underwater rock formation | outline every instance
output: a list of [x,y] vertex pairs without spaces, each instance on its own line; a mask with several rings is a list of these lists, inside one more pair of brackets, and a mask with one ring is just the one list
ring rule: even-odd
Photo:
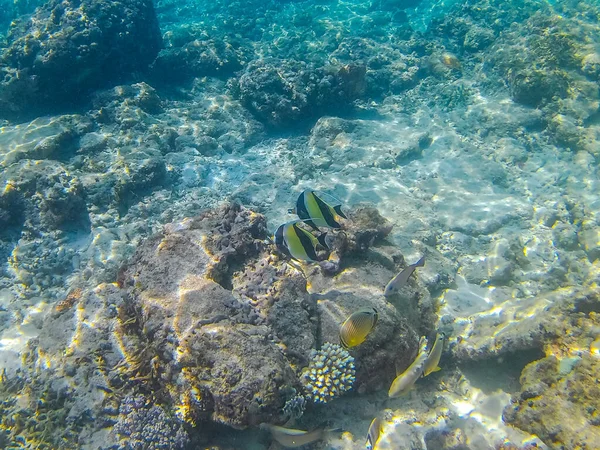
[[506,422],[538,436],[546,443],[554,448],[566,449],[595,448],[600,440],[600,388],[597,381],[597,377],[600,370],[600,362],[598,355],[583,354],[579,358],[558,358],[553,355],[532,363],[524,369],[520,379],[522,387],[521,393],[515,397],[515,404],[507,407],[504,412],[503,418]]
[[318,118],[320,114],[350,106],[352,102],[364,94],[366,87],[366,67],[358,65],[318,67],[314,64],[287,60],[267,60],[250,62],[240,77],[235,88],[241,101],[260,121],[273,128],[284,128],[296,123]]
[[521,390],[513,398],[513,403],[504,410],[504,421],[538,436],[546,443],[554,448],[574,449],[579,448],[594,448],[600,440],[600,390],[597,379],[600,368],[600,340],[597,333],[600,322],[600,293],[596,287],[567,297],[542,313],[539,321],[531,330],[537,330],[546,356],[525,366],[520,378]]
[[194,77],[209,76],[229,77],[242,68],[242,64],[247,62],[244,54],[249,50],[226,35],[215,38],[201,33],[197,34],[184,28],[170,31],[165,34],[166,48],[161,50],[151,66],[151,75],[154,80],[169,84]]
[[157,55],[161,45],[161,37],[152,2],[147,0],[85,0],[71,4],[56,0],[51,0],[36,10],[32,16],[19,19],[11,29],[8,36],[8,46],[0,55],[0,118],[19,119],[42,115],[75,104],[84,103],[89,92],[130,75],[136,71],[144,71]]
[[62,164],[54,161],[42,161],[22,160],[0,171],[0,185],[5,187],[0,193],[0,238],[5,245],[0,251],[8,260],[8,265],[28,296],[35,296],[43,290],[55,286],[62,286],[62,276],[73,271],[73,262],[76,252],[73,248],[63,248],[62,244],[70,232],[89,232],[90,225],[84,190],[81,181],[70,173]]
[[[299,395],[309,383],[321,390],[318,399],[330,401],[355,385],[359,394],[392,381],[395,366],[407,366],[416,350],[417,334],[395,308],[355,283],[388,277],[387,268],[371,268],[358,278],[349,270],[328,272],[316,264],[305,267],[305,274],[277,255],[267,239],[266,218],[234,203],[170,225],[141,244],[129,263],[119,273],[115,284],[102,284],[93,290],[74,289],[44,320],[39,339],[31,342],[22,373],[36,380],[26,395],[31,403],[48,391],[61,398],[43,424],[50,431],[43,442],[50,443],[80,439],[107,440],[101,445],[139,447],[173,438],[182,445],[187,438],[183,430],[202,430],[201,424],[214,422],[241,429],[266,423],[280,423],[289,418],[310,415],[311,402]],[[347,213],[358,221],[345,231],[344,247],[337,250],[340,260],[360,264],[360,255],[390,230],[389,223],[374,210],[363,206]],[[381,321],[363,344],[347,351],[335,344],[343,317],[329,316],[327,298],[338,301],[345,312],[359,305],[378,305]],[[17,423],[9,422],[3,424],[11,439],[31,439],[28,429],[19,428]],[[324,296],[308,293],[306,276],[317,287],[331,287]],[[6,404],[4,410],[12,418],[28,413],[16,404]],[[68,426],[59,428],[53,420],[69,416]],[[326,360],[327,375],[315,357],[321,353]],[[410,292],[425,290],[421,285],[411,283]],[[48,369],[36,373],[38,364],[44,364]],[[419,316],[419,302],[410,307]],[[334,291],[346,287],[337,300]],[[378,275],[368,276],[371,269]]]

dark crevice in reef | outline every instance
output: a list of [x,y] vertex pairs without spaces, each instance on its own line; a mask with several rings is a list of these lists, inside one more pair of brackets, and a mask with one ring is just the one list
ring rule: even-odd
[[490,394],[499,389],[505,392],[512,393],[518,392],[521,388],[519,380],[522,370],[529,364],[544,357],[543,351],[536,349],[529,349],[510,353],[494,359],[487,359],[460,365],[459,367],[462,372],[470,381],[472,386],[480,389],[485,393]]

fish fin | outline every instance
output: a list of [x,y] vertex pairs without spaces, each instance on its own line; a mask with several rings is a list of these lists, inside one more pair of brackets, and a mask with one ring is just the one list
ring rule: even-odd
[[430,373],[432,373],[440,371],[441,369],[438,365],[437,367],[433,369]]
[[326,242],[326,238],[327,232],[325,232],[317,236],[317,240],[321,246],[328,250],[329,250],[329,247]]
[[334,211],[341,217],[345,219],[348,219],[346,215],[342,212],[341,207],[341,205],[337,205],[333,207]]

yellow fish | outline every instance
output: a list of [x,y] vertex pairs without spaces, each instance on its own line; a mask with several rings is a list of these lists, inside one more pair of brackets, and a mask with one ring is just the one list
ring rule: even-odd
[[428,355],[424,365],[423,376],[427,376],[431,373],[441,370],[439,366],[439,362],[441,357],[444,344],[445,337],[444,333],[439,333],[436,335],[436,339],[432,348]]
[[424,366],[428,356],[426,349],[427,345],[427,340],[425,337],[421,337],[419,344],[420,344],[419,352],[411,365],[401,374],[395,378],[388,392],[388,396],[391,398],[396,398],[407,392],[415,383],[423,373]]
[[297,260],[313,262],[318,261],[317,250],[319,247],[327,248],[325,240],[325,233],[317,237],[297,225],[304,221],[300,220],[295,220],[283,224],[276,230],[274,238],[275,243],[280,250],[292,258]]
[[361,309],[355,312],[348,317],[340,327],[339,334],[339,338],[342,345],[346,348],[354,347],[364,342],[367,336],[376,325],[378,318],[378,311],[374,308],[370,307]]

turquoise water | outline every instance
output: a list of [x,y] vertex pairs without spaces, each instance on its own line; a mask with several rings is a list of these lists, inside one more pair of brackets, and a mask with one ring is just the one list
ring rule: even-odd
[[600,6],[598,2],[381,0],[227,1],[69,0],[0,2],[0,448],[89,449],[268,449],[295,447],[322,449],[464,449],[600,449],[598,370],[600,366],[600,220],[599,173],[600,143]]

